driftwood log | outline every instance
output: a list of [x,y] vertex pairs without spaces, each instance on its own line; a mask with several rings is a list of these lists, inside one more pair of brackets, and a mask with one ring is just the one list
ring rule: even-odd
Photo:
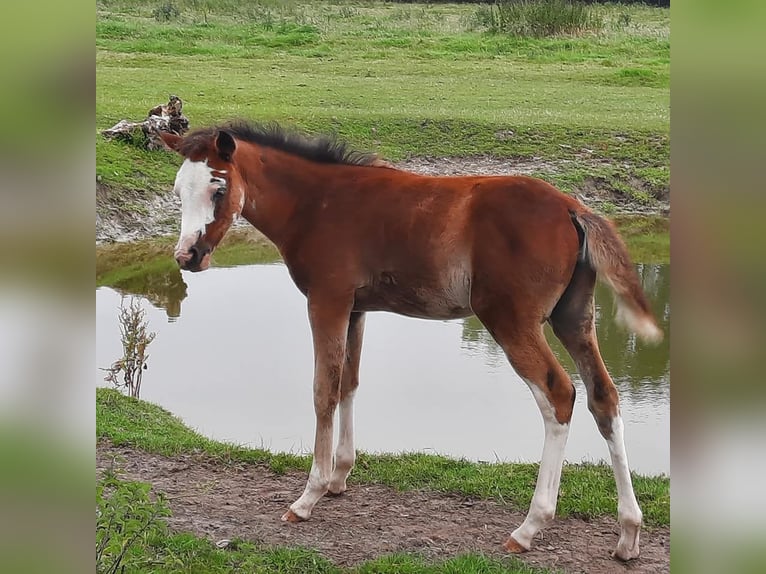
[[140,122],[131,122],[127,120],[122,120],[109,129],[102,130],[102,135],[108,139],[118,139],[142,146],[150,150],[167,149],[160,137],[160,132],[167,132],[179,135],[183,135],[189,128],[188,118],[182,114],[183,101],[178,97],[171,95],[167,104],[157,106],[149,110],[147,119]]

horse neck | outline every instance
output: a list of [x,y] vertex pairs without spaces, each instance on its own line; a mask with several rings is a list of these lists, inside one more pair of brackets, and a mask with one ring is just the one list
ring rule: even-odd
[[250,144],[248,154],[242,163],[244,168],[240,170],[246,187],[242,216],[272,241],[280,249],[287,243],[295,229],[293,222],[297,211],[308,202],[316,200],[322,193],[321,177],[316,173],[319,167],[315,163],[282,151]]

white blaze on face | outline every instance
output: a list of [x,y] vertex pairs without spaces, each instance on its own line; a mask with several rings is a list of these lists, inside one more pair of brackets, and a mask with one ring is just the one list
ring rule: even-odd
[[213,171],[208,165],[207,160],[203,162],[196,162],[186,159],[179,170],[175,180],[174,191],[180,197],[182,204],[182,215],[180,236],[176,248],[176,254],[188,252],[189,248],[194,244],[200,235],[204,234],[206,225],[214,220],[214,206],[210,189]]

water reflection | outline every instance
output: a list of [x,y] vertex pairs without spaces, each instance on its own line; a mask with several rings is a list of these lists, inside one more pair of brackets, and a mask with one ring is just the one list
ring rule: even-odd
[[[97,289],[97,367],[109,366],[120,354],[117,311],[122,293],[147,297],[150,329],[157,332],[142,393],[143,398],[162,405],[197,430],[214,438],[284,451],[306,451],[313,442],[313,411],[311,393],[313,354],[304,298],[295,288],[283,264],[214,269],[203,273],[182,275],[176,270],[158,272],[120,283],[117,289]],[[368,317],[360,377],[362,381],[357,403],[357,447],[366,451],[429,451],[477,460],[540,460],[543,430],[540,414],[527,388],[509,366],[502,351],[475,317],[459,321],[426,321],[373,312]],[[658,347],[646,347],[614,323],[614,301],[608,289],[600,286],[597,291],[597,326],[603,357],[620,390],[628,450],[633,469],[646,473],[669,473],[669,337]],[[608,451],[587,410],[584,389],[580,383],[566,458],[571,461],[608,459]],[[669,335],[669,265],[641,265],[638,272],[664,330]],[[575,373],[570,357],[549,332],[551,346],[569,373]],[[199,348],[199,340],[205,340],[205,353],[190,362],[188,348]],[[97,369],[96,384],[103,384],[103,373]]]
[[187,285],[183,280],[181,272],[178,268],[164,270],[153,273],[146,273],[135,275],[117,282],[112,287],[122,295],[138,295],[144,297],[154,306],[165,310],[169,321],[177,319],[181,313],[181,303],[187,296]]
[[[616,324],[612,319],[616,314],[616,303],[609,288],[599,282],[596,288],[596,323],[601,352],[607,361],[610,373],[616,381],[632,381],[634,386],[643,381],[660,381],[669,371],[670,309],[669,305],[670,265],[648,264],[638,264],[637,269],[641,282],[665,335],[664,341],[658,346],[643,345],[634,335]],[[130,277],[113,286],[120,294],[143,296],[156,307],[164,309],[171,321],[181,315],[181,303],[187,296],[187,286],[178,268]],[[466,351],[478,353],[494,366],[506,361],[503,351],[476,317],[462,319],[462,346]],[[573,372],[575,367],[573,362],[550,328],[546,326],[547,339],[557,357],[568,371]]]
[[[670,337],[670,316],[669,299],[670,269],[668,265],[656,265],[640,264],[637,268],[642,284],[665,336],[663,342],[656,346],[642,344],[635,336],[614,322],[617,309],[611,289],[600,283],[596,287],[596,323],[600,349],[611,375],[622,392],[632,392],[637,390],[642,394],[647,392],[647,387],[667,385],[670,365],[669,341]],[[476,317],[470,317],[463,321],[463,345],[467,350],[482,353],[493,363],[506,360],[502,350]],[[554,335],[547,325],[545,329],[547,340],[557,357],[568,372],[577,372],[574,363],[559,340]]]

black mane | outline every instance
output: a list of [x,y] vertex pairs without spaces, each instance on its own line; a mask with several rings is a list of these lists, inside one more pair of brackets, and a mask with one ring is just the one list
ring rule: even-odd
[[307,136],[292,128],[284,128],[275,122],[265,123],[254,123],[242,121],[234,121],[216,126],[197,129],[185,136],[178,150],[186,157],[205,150],[219,131],[226,131],[236,139],[280,150],[315,162],[367,166],[373,165],[377,158],[376,154],[361,152],[349,149],[347,142],[330,135]]

